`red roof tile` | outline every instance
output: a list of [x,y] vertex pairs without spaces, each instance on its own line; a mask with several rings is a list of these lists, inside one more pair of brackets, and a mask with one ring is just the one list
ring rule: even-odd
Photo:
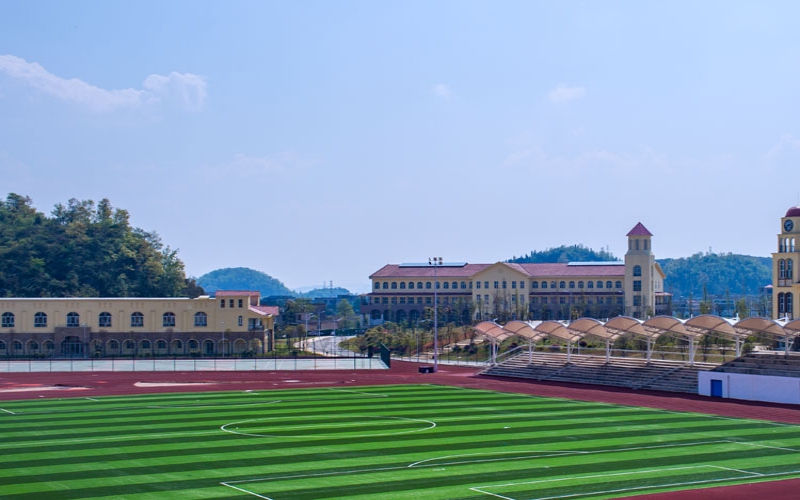
[[639,221],[634,227],[626,236],[653,236],[651,232]]
[[250,306],[249,309],[263,314],[268,314],[273,316],[277,316],[281,313],[278,306]]

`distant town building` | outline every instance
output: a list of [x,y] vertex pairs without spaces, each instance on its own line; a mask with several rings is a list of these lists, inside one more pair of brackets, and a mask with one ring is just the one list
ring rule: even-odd
[[500,262],[493,264],[472,264],[464,262],[389,264],[371,275],[371,292],[363,297],[361,310],[373,324],[388,321],[415,324],[425,319],[425,310],[433,307],[435,294],[444,321],[469,322],[474,320],[509,319],[575,319],[579,317],[606,318],[619,315],[627,315],[640,318],[669,313],[670,294],[664,292],[664,272],[656,261],[652,249],[652,234],[639,222],[628,234],[628,248],[624,261],[520,264]]
[[41,356],[96,357],[119,356],[208,356],[260,354],[271,349],[274,320],[279,308],[259,305],[259,292],[247,291],[217,291],[215,297],[178,298],[0,298],[0,356]]

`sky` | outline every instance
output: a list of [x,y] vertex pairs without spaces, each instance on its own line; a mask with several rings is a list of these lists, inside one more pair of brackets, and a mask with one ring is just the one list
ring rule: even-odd
[[108,198],[114,207],[130,211],[133,226],[158,233],[185,264],[187,275],[197,277],[219,268],[246,267],[265,272],[295,290],[332,284],[358,292],[369,291],[369,275],[386,265],[441,257],[447,262],[491,263],[562,245],[578,244],[624,256],[627,232],[641,221],[652,233],[656,258],[677,258],[707,251],[765,256],[776,250],[781,216],[800,199],[800,3],[715,1],[341,1],[113,1],[0,1],[0,197],[14,192],[31,198],[36,209],[49,215],[56,203]]

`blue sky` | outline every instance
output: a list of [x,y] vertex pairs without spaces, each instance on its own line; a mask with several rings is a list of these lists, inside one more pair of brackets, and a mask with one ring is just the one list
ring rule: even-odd
[[578,243],[624,255],[627,232],[640,220],[653,232],[656,257],[680,257],[709,250],[766,256],[775,250],[780,217],[800,200],[800,6],[797,2],[477,1],[52,1],[0,1],[0,170],[4,192],[28,195],[45,214],[70,199],[107,199],[132,213],[131,224],[157,233],[178,253],[191,277],[224,267],[250,267],[267,273],[295,289],[329,283],[359,291],[368,288],[368,276],[386,263],[419,262],[438,255],[446,260],[489,263],[563,244]]

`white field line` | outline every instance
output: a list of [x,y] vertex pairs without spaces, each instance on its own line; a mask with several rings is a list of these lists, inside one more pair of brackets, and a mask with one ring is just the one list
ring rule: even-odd
[[[342,418],[346,417],[350,418],[354,417],[379,420],[382,419],[387,419],[428,424],[428,426],[416,429],[383,433],[372,433],[352,435],[348,438],[365,438],[381,436],[390,436],[408,434],[430,430],[436,427],[436,423],[430,420],[401,417],[374,415],[366,415],[344,414]],[[229,423],[220,426],[220,430],[228,433],[255,437],[288,438],[329,437],[330,435],[320,433],[291,435],[283,435],[261,434],[242,432],[227,428],[239,424],[245,424],[253,422],[262,422],[272,420],[284,420],[284,417],[264,417]],[[347,428],[352,426],[352,421],[343,421],[332,424],[306,425],[287,425],[279,427],[282,430],[301,431],[309,431],[313,432],[319,429],[342,428]]]
[[329,391],[336,392],[350,393],[362,395],[373,398],[388,398],[392,396],[385,394],[381,394],[371,393],[360,391],[343,389],[335,388],[327,388]]
[[[557,478],[534,481],[472,487],[470,490],[505,500],[516,500],[515,498],[493,493],[484,489],[551,483],[584,479],[599,479],[640,474],[651,474],[661,472],[709,468],[727,470],[742,473],[741,477],[731,477],[685,482],[671,483],[597,491],[586,491],[579,493],[536,498],[530,500],[552,500],[576,497],[588,495],[613,494],[633,491],[668,487],[692,485],[750,478],[754,476],[761,477],[770,476],[759,473],[710,465],[693,466],[626,472]],[[798,472],[777,473],[776,475],[784,475]]]
[[[668,488],[717,483],[752,478],[752,474],[747,476],[724,478],[703,480],[675,483],[669,483],[654,485],[598,491],[584,492],[577,494],[573,494],[545,497],[534,498],[528,500],[556,500],[569,498],[582,497],[586,495],[596,495],[626,493],[650,489]],[[785,476],[800,473],[800,470],[777,473],[765,474],[756,477],[763,478]],[[482,491],[476,490],[474,491],[507,500],[516,500],[516,499],[502,496]]]
[[254,492],[235,486],[229,483],[223,482],[219,483],[227,487],[240,491],[240,492],[266,500],[273,500],[272,498],[260,495]]
[[18,414],[12,411],[1,408],[0,409],[2,411],[8,413],[12,415],[16,415]]
[[[21,443],[17,442],[11,443],[0,443],[0,449],[17,448],[21,446],[32,447],[68,444],[100,443],[107,442],[140,441],[143,437],[136,435],[134,436],[115,436],[99,438],[83,438],[37,441],[29,443]],[[185,432],[155,433],[148,434],[148,438],[154,438],[156,439],[174,437],[203,436],[206,435],[218,435],[219,431],[217,428],[209,431]]]
[[743,442],[733,441],[739,444],[746,445],[748,446],[768,448],[794,452],[798,452],[799,450],[792,448],[773,446],[755,443],[747,442]]

